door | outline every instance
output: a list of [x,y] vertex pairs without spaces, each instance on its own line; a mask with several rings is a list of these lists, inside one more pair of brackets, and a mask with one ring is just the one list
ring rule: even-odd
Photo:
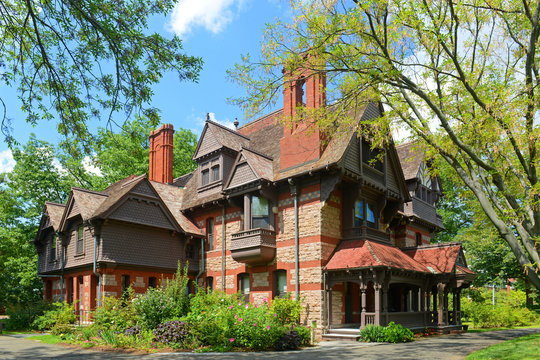
[[345,286],[345,323],[353,323],[353,315],[352,296],[352,284],[346,281]]

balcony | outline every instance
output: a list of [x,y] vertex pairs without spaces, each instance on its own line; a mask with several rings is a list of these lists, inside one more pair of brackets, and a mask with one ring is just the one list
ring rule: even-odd
[[261,228],[259,228],[241,231],[232,235],[231,254],[234,260],[240,262],[250,265],[264,264],[270,262],[274,259],[276,251],[276,236],[274,231]]
[[361,227],[356,227],[344,230],[344,240],[369,240],[381,242],[390,243],[390,235],[385,232],[366,226],[359,226]]

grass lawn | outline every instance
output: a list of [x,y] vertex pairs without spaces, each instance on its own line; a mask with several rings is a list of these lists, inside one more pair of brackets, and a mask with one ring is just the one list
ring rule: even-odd
[[48,334],[46,335],[39,335],[27,337],[26,339],[39,341],[44,343],[51,344],[57,344],[65,341],[63,340],[58,336]]
[[495,359],[517,359],[521,360],[538,359],[538,351],[540,348],[540,333],[538,333],[511,340],[482,349],[475,352],[466,357],[466,360]]
[[480,332],[495,331],[502,330],[515,329],[536,328],[540,327],[540,323],[533,324],[528,326],[520,326],[508,327],[488,328],[474,328],[471,323],[465,322],[462,324],[467,325],[469,325],[468,332]]

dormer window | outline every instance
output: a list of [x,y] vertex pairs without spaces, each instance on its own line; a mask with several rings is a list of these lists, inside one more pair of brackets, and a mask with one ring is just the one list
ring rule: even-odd
[[377,228],[377,220],[375,207],[374,203],[361,199],[355,200],[354,209],[354,217],[353,221],[354,227],[359,227],[365,225],[372,228]]
[[371,148],[371,143],[363,138],[361,142],[362,144],[362,162],[372,168],[383,173],[384,169],[383,156],[383,151],[378,148]]
[[216,181],[220,180],[220,168],[219,164],[214,166],[211,169],[212,177],[212,181]]
[[203,170],[201,173],[201,185],[204,185],[202,186],[209,184],[210,180],[210,173],[208,169],[207,170]]
[[431,177],[424,163],[423,162],[420,166],[417,177],[419,182],[415,193],[416,197],[426,202],[431,203],[433,202],[433,192],[432,185],[433,185]]
[[221,157],[219,156],[204,162],[199,165],[200,176],[199,183],[199,188],[206,188],[206,186],[212,187],[213,183],[214,184],[218,185],[221,181],[223,177],[222,174],[222,166]]
[[56,236],[53,236],[50,243],[49,254],[49,261],[51,261],[51,262],[56,260],[56,240],[57,240]]

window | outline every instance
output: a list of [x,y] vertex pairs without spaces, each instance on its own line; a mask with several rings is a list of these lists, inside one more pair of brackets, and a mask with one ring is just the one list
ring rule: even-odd
[[417,176],[419,182],[418,186],[416,190],[416,197],[431,204],[432,200],[432,186],[433,186],[431,177],[425,164],[423,162],[420,166]]
[[128,294],[129,296],[128,291],[127,291],[130,285],[130,276],[128,275],[121,275],[121,284],[122,300],[127,300]]
[[354,211],[353,227],[359,227],[364,225],[364,221],[367,226],[373,228],[378,228],[376,212],[376,208],[374,204],[370,202],[363,200],[355,200]]
[[421,234],[417,232],[416,235],[416,246],[420,246],[422,244],[421,235]]
[[244,297],[245,302],[247,303],[249,302],[250,286],[250,281],[249,274],[241,274],[239,275],[238,276],[238,287],[239,291]]
[[212,181],[216,181],[220,180],[220,166],[218,165],[211,167],[212,175]]
[[206,229],[208,245],[208,249],[209,251],[214,250],[214,219],[212,218],[208,218],[210,219],[207,219]]
[[77,254],[83,254],[84,252],[84,228],[82,225],[78,227],[77,232],[76,251]]
[[50,245],[49,261],[55,261],[56,259],[56,247],[57,237],[55,236],[53,236],[51,240]]
[[210,174],[208,169],[202,171],[202,177],[201,182],[203,186],[208,184],[210,181],[209,182],[210,176]]
[[151,288],[156,288],[156,277],[149,277],[148,283],[148,287]]
[[268,199],[261,197],[256,196],[252,196],[251,200],[252,210],[252,228],[269,228],[269,204]]
[[383,163],[383,153],[381,149],[375,148],[372,149],[369,141],[362,139],[362,162],[367,165],[381,172],[384,170]]
[[211,292],[212,291],[214,287],[213,280],[214,280],[213,277],[207,277],[206,282],[206,284],[207,292]]
[[287,295],[287,277],[286,270],[276,270],[274,273],[274,297],[283,297]]

